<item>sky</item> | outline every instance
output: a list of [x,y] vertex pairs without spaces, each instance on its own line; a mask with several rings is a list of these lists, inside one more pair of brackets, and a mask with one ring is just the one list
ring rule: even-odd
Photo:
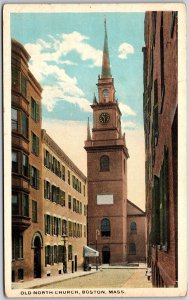
[[11,37],[22,43],[30,55],[29,68],[43,88],[42,97],[42,126],[54,140],[86,175],[87,156],[83,148],[87,133],[87,118],[89,117],[92,128],[92,110],[90,106],[93,100],[94,92],[97,96],[97,86],[98,76],[101,72],[103,43],[104,39],[104,14],[106,17],[111,71],[114,81],[118,101],[122,114],[122,130],[126,135],[126,142],[130,157],[128,161],[128,199],[143,209],[145,205],[145,178],[144,167],[145,161],[143,119],[143,59],[142,48],[144,44],[144,13],[18,13],[11,13]]

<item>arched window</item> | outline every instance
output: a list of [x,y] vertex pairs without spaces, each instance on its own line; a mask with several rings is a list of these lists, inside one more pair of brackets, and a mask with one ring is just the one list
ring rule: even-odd
[[100,157],[100,171],[109,171],[109,157],[106,155],[104,155]]
[[136,244],[134,243],[130,243],[129,246],[129,254],[132,255],[136,255]]
[[130,227],[130,233],[137,233],[137,227],[136,222],[131,222]]
[[103,220],[102,218],[101,225],[101,236],[110,236],[111,231],[110,227],[110,223],[109,219],[105,218]]

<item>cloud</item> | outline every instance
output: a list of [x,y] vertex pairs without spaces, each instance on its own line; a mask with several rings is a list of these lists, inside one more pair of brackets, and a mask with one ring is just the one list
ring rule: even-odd
[[123,43],[119,46],[118,51],[119,52],[118,57],[121,59],[127,59],[127,57],[129,54],[133,54],[134,52],[134,47],[131,45],[127,43]]
[[[87,122],[75,121],[64,121],[48,119],[43,118],[42,123],[43,128],[47,130],[47,132],[53,139],[63,150],[79,168],[86,176],[87,173],[87,155],[84,149],[84,142],[87,137]],[[128,199],[130,200],[143,209],[145,209],[145,159],[144,136],[144,132],[143,128],[138,128],[131,131],[126,131],[126,143],[129,153],[130,157],[127,161],[127,177]]]
[[136,116],[136,112],[131,108],[127,105],[120,102],[119,105],[120,111],[121,109],[122,114],[133,115],[131,116]]
[[[93,61],[93,65],[99,64],[100,59],[100,55],[99,51],[84,42],[89,39],[77,32],[59,35],[55,37],[49,35],[50,42],[39,39],[34,43],[29,43],[24,46],[31,56],[31,59],[29,65],[31,71],[39,82],[43,85],[42,99],[43,98],[42,102],[46,107],[51,112],[58,101],[66,101],[77,105],[82,111],[90,112],[90,102],[86,99],[83,91],[79,88],[77,78],[69,76],[62,65],[77,65],[76,63],[62,58],[72,51],[78,52],[83,60],[87,60],[88,59]],[[51,85],[49,83],[49,78],[53,79]]]
[[137,124],[131,121],[127,121],[123,120],[121,122],[123,132],[126,131],[128,130],[126,129],[136,129],[137,128]]

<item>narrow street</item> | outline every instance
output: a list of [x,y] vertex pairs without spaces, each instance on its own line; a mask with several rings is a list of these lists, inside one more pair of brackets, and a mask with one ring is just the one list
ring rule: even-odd
[[152,286],[151,281],[148,281],[145,275],[145,269],[103,269],[99,271],[82,277],[71,278],[67,280],[49,284],[39,288],[46,289],[71,289],[76,288],[74,289],[97,288],[151,288]]

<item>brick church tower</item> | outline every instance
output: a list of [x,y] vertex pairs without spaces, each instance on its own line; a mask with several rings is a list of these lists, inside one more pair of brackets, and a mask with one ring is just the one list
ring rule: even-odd
[[90,133],[89,122],[88,127],[87,141],[85,141],[85,149],[87,153],[88,199],[88,245],[93,248],[98,250],[100,254],[100,259],[102,263],[119,264],[123,264],[127,262],[127,158],[129,157],[125,142],[125,135],[121,131],[121,113],[115,95],[114,81],[111,74],[108,46],[108,40],[105,19],[105,31],[103,55],[101,76],[99,76],[97,85],[98,89],[98,101],[95,96],[91,106],[93,110],[93,119],[92,138]]

